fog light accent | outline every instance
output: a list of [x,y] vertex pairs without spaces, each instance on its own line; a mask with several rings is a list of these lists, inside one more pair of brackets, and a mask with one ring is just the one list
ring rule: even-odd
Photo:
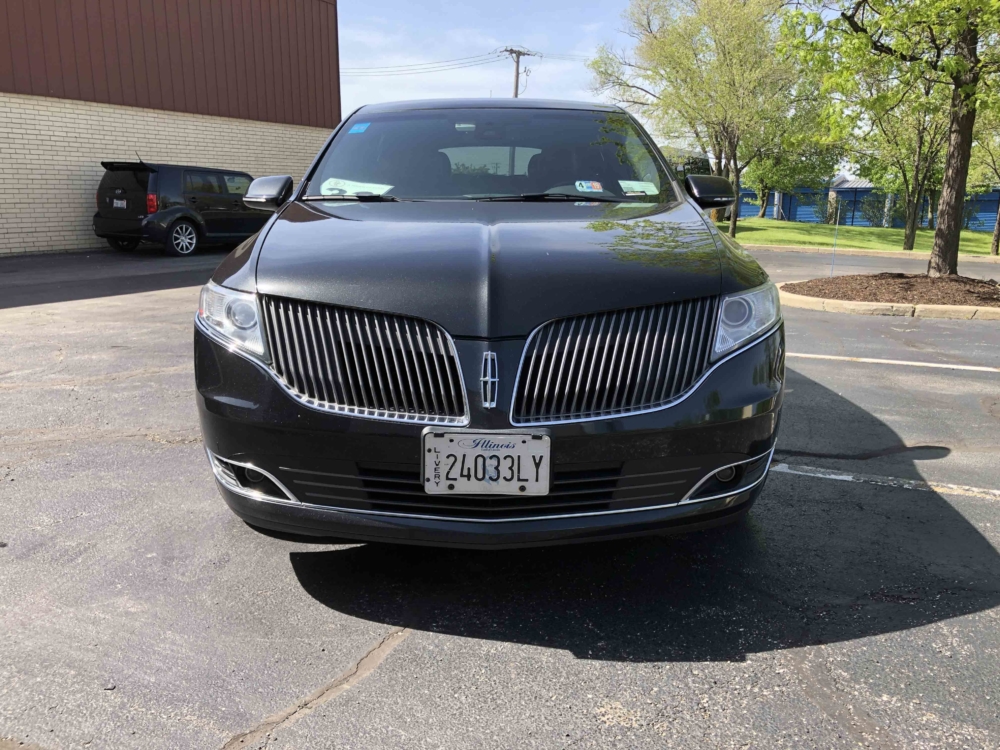
[[733,480],[736,476],[736,468],[731,466],[718,471],[714,476],[721,482],[727,483]]
[[227,489],[239,495],[253,499],[299,504],[298,499],[275,477],[266,471],[250,464],[233,461],[217,456],[205,448],[216,479]]

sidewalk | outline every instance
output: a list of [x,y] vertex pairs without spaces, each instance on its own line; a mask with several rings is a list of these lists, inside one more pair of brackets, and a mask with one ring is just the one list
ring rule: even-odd
[[[931,253],[915,251],[885,251],[865,249],[838,248],[836,250],[836,255],[879,257],[908,258],[921,258],[929,260]],[[763,251],[809,253],[830,255],[834,252],[832,248],[809,247],[804,246],[768,245],[745,244],[740,242],[742,247],[750,251]],[[966,254],[959,253],[959,262],[970,261],[988,263],[1000,263],[1000,256],[993,256]]]

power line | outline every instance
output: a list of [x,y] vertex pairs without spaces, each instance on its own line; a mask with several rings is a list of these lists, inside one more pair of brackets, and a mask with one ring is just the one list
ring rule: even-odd
[[540,53],[539,57],[550,59],[570,61],[586,62],[590,59],[585,56],[553,54],[550,54]]
[[447,65],[434,68],[427,68],[412,70],[402,70],[382,73],[378,72],[341,73],[342,77],[381,77],[405,75],[411,75],[442,72],[491,64],[502,61],[503,57],[496,57],[480,61],[468,63]]
[[[517,98],[521,92],[521,57],[535,57],[566,61],[584,62],[588,59],[583,56],[541,53],[515,47],[507,47],[479,55],[432,62],[370,67],[349,67],[341,69],[341,77],[381,77],[446,72],[496,63],[508,57],[515,61],[515,80],[514,97]],[[525,81],[532,71],[525,66],[523,73]]]
[[497,50],[486,54],[467,57],[432,62],[405,64],[389,66],[363,67],[347,67],[341,68],[342,72],[388,71],[392,70],[418,68],[470,61],[488,58],[497,58],[500,54]]

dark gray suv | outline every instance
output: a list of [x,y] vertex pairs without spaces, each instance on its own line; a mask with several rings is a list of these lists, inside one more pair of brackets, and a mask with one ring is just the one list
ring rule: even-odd
[[203,244],[237,244],[259,230],[268,218],[268,213],[246,206],[242,199],[254,177],[244,172],[162,164],[105,161],[101,164],[106,170],[98,188],[96,197],[97,207],[93,220],[95,235],[106,239],[114,249],[132,251],[143,241],[163,244],[167,254],[181,257],[191,255]]

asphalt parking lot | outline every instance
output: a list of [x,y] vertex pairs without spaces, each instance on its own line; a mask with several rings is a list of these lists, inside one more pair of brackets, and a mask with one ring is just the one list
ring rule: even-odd
[[[217,493],[200,443],[193,392],[191,329],[198,289],[222,254],[173,261],[142,250],[132,257],[107,253],[0,260],[0,729],[0,750],[26,743],[43,748],[403,748],[616,747],[823,748],[998,747],[1000,736],[1000,371],[948,368],[1000,368],[1000,326],[992,322],[881,318],[787,309],[788,387],[774,472],[747,522],[736,527],[688,536],[525,551],[477,552],[370,545],[301,545],[260,535],[232,516]],[[828,273],[828,255],[758,253],[778,281]],[[837,270],[909,270],[910,260],[853,258]],[[1000,276],[998,265],[965,263],[962,273]],[[846,360],[873,357],[911,363],[887,365]]]

